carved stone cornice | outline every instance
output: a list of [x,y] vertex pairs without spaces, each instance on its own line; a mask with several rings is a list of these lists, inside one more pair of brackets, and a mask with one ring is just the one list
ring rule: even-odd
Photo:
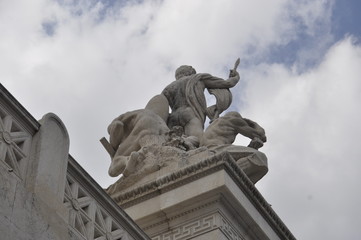
[[130,190],[123,192],[117,193],[110,196],[120,205],[125,208],[132,206],[139,202],[143,201],[152,197],[171,190],[175,188],[186,184],[202,177],[210,174],[223,168],[222,163],[223,158],[231,158],[228,153],[222,153],[210,158],[204,160],[192,165],[189,165],[178,170],[158,178],[155,180]]
[[282,239],[296,239],[293,235],[263,197],[254,185],[233,159],[229,153],[223,152],[212,157],[191,165],[185,167],[154,180],[143,185],[127,191],[112,195],[111,197],[123,208],[127,208],[151,198],[203,177],[211,174],[220,170],[225,170],[237,185],[247,197],[275,231]]

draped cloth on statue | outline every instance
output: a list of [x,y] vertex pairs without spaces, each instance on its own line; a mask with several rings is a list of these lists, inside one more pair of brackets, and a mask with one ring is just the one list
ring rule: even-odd
[[[216,104],[211,106],[207,108],[207,104],[204,93],[204,89],[206,88],[205,83],[201,79],[205,76],[210,74],[193,74],[190,78],[186,86],[186,96],[187,102],[194,112],[198,119],[204,124],[206,115],[211,119],[212,119],[217,116],[229,107],[232,101],[232,94],[228,88],[218,89],[213,89],[207,88],[209,93],[216,97]],[[216,111],[218,112],[216,116]]]

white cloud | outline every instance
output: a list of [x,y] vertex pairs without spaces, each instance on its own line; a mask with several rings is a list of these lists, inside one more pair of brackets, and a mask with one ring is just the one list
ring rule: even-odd
[[[258,185],[268,200],[291,228],[295,235],[307,239],[316,239],[320,238],[319,232],[323,232],[323,237],[330,239],[336,239],[341,238],[352,239],[357,228],[354,223],[360,222],[361,211],[356,208],[361,194],[358,185],[361,179],[357,170],[361,168],[360,160],[361,156],[358,150],[359,138],[361,131],[361,111],[357,104],[361,101],[361,71],[359,67],[361,63],[361,46],[354,44],[352,38],[347,38],[333,46],[328,52],[321,64],[308,72],[298,75],[288,68],[280,65],[264,65],[252,70],[247,79],[247,107],[244,111],[244,115],[257,119],[264,125],[269,141],[265,146],[263,150],[269,158],[270,172]],[[342,222],[343,231],[334,232],[329,229],[338,229]]]
[[[360,131],[360,112],[357,107],[360,97],[360,48],[349,38],[332,47],[319,65],[300,74],[297,69],[309,58],[321,59],[332,39],[329,33],[332,1],[289,1],[283,0],[261,1],[246,1],[188,0],[128,2],[124,6],[116,5],[109,9],[105,4],[86,1],[38,1],[15,1],[0,2],[0,26],[1,36],[0,47],[1,81],[16,98],[37,118],[50,111],[57,113],[68,128],[71,140],[71,154],[104,187],[116,180],[106,176],[110,158],[97,140],[106,134],[107,126],[113,118],[124,112],[144,107],[149,99],[160,92],[174,77],[174,69],[180,64],[191,64],[200,72],[208,72],[221,77],[226,77],[228,68],[232,65],[237,57],[241,56],[241,82],[233,91],[235,97],[234,108],[242,104],[241,114],[258,122],[266,129],[269,140],[263,150],[269,156],[270,173],[257,185],[297,236],[307,239],[322,239],[327,227],[343,223],[346,230],[339,232],[351,238],[356,231],[351,231],[352,224],[360,221],[356,216],[348,220],[361,192],[341,187],[347,179],[348,186],[357,189],[357,141]],[[298,62],[293,67],[262,62],[272,48],[284,45],[306,35],[315,40],[297,49]],[[53,25],[53,34],[47,35],[43,26],[48,23]],[[331,208],[340,217],[331,221]],[[310,219],[317,222],[322,231],[318,231]],[[336,235],[328,239],[338,239],[336,231],[326,232]],[[351,200],[342,198],[347,195],[351,196]]]

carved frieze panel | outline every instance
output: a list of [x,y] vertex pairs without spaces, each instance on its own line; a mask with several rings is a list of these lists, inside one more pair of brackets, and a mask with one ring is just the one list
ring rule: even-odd
[[90,240],[123,240],[128,239],[128,235],[112,218],[106,211],[99,206],[95,199],[86,192],[83,187],[70,176],[68,174],[67,178],[65,190],[64,204],[69,209],[69,229],[74,233],[81,236],[83,239]]
[[26,171],[27,164],[27,160],[29,153],[31,141],[31,135],[19,126],[14,118],[10,115],[0,109],[0,163],[4,164],[7,168],[9,172],[12,172],[20,178],[23,179]]
[[223,216],[216,212],[209,215],[204,216],[200,218],[193,219],[179,226],[177,226],[171,230],[152,237],[152,240],[179,240],[192,239],[197,236],[201,235],[213,230],[218,229],[224,233],[229,239],[240,240],[245,240],[238,232]]
[[220,216],[219,219],[220,222],[219,227],[224,234],[228,236],[229,239],[240,240],[245,240],[245,238],[239,234],[229,221],[224,217],[222,216]]

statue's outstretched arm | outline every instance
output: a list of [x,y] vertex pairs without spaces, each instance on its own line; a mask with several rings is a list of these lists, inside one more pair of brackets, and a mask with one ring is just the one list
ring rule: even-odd
[[204,83],[206,88],[213,89],[218,89],[231,88],[235,86],[238,82],[240,78],[239,75],[240,74],[236,71],[235,71],[233,76],[226,80],[223,79],[218,77],[215,77],[209,74],[202,74],[201,79]]
[[238,66],[240,63],[240,59],[238,58],[235,63],[234,68],[230,70],[229,78],[226,80],[225,80],[221,78],[215,77],[209,74],[203,74],[201,78],[201,79],[204,83],[206,88],[211,89],[218,89],[231,88],[235,86],[238,82],[240,78],[239,75],[239,73],[237,71]]

